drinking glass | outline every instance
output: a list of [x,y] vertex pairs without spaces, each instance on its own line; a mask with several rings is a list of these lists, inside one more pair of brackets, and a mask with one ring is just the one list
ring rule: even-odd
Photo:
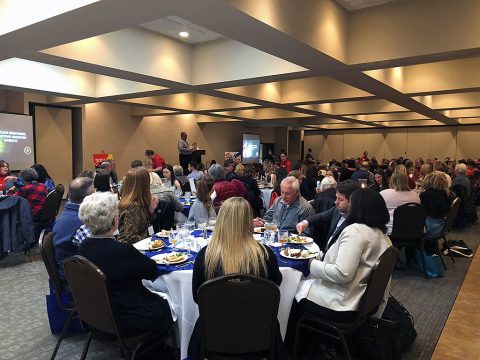
[[288,240],[289,234],[287,230],[279,230],[278,233],[278,240],[282,245],[282,246],[288,242]]
[[190,254],[192,249],[194,245],[194,238],[190,235],[186,237],[184,241],[184,246],[187,251],[188,254]]
[[195,229],[195,221],[187,221],[185,224],[185,225],[190,232],[194,231]]
[[208,222],[208,226],[211,228],[214,228],[216,224],[216,218],[210,218]]
[[169,241],[173,248],[174,250],[176,247],[176,245],[178,241],[178,234],[176,230],[171,229],[169,235]]
[[204,217],[201,217],[197,218],[197,227],[202,230],[206,227],[208,223],[208,219]]
[[264,237],[264,243],[265,245],[269,245],[274,242],[274,233],[273,231],[269,229],[270,230],[265,230]]
[[180,197],[182,193],[182,191],[177,189],[175,189],[174,192],[176,197]]
[[189,202],[190,204],[191,192],[185,192],[184,197],[185,197],[185,201],[188,205]]
[[190,231],[188,225],[184,224],[179,228],[178,236],[180,241],[185,241],[188,236],[190,235]]

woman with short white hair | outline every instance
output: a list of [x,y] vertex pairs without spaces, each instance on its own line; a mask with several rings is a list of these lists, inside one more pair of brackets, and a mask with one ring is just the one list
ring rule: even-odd
[[168,302],[145,288],[142,283],[142,279],[155,280],[158,275],[156,263],[152,260],[138,251],[130,244],[116,242],[113,234],[117,230],[119,221],[118,200],[116,194],[97,192],[85,197],[79,209],[79,219],[92,231],[92,235],[81,243],[78,249],[78,254],[88,259],[103,271],[106,275],[112,309],[121,333],[125,336],[135,336],[154,331],[158,331],[159,335],[169,329],[173,322]]

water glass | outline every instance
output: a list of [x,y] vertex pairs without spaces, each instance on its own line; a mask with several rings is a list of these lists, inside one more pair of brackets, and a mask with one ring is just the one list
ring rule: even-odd
[[265,245],[269,245],[274,242],[275,233],[271,230],[266,230],[264,234],[264,243]]
[[184,246],[187,251],[188,254],[190,254],[192,249],[194,246],[194,238],[191,236],[187,236],[184,241]]
[[175,189],[174,192],[176,197],[180,197],[182,193],[182,191],[177,189]]
[[189,203],[190,201],[191,196],[191,192],[185,192],[184,196],[185,198],[186,203]]
[[212,228],[214,228],[216,224],[216,218],[210,218],[208,222],[208,226]]

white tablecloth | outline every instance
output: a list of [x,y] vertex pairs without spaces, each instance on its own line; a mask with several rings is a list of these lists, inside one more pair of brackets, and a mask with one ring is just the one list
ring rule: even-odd
[[[187,358],[187,353],[188,345],[195,323],[199,315],[197,304],[193,301],[192,288],[192,270],[180,270],[161,276],[153,282],[144,280],[144,285],[150,290],[155,292],[168,293],[174,307],[177,317],[177,334],[181,352],[181,359]],[[280,270],[282,274],[283,278],[280,288],[281,296],[279,307],[278,316],[282,337],[286,336],[285,335],[292,303],[302,276],[300,271],[287,267],[281,267]]]

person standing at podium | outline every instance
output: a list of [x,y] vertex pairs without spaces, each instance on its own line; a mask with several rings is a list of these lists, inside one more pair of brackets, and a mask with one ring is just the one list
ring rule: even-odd
[[179,141],[178,140],[179,161],[184,171],[184,173],[187,173],[188,169],[188,164],[192,159],[192,154],[196,149],[197,151],[197,145],[195,141],[192,145],[188,145],[187,138],[187,133],[185,132],[181,132],[181,137]]

